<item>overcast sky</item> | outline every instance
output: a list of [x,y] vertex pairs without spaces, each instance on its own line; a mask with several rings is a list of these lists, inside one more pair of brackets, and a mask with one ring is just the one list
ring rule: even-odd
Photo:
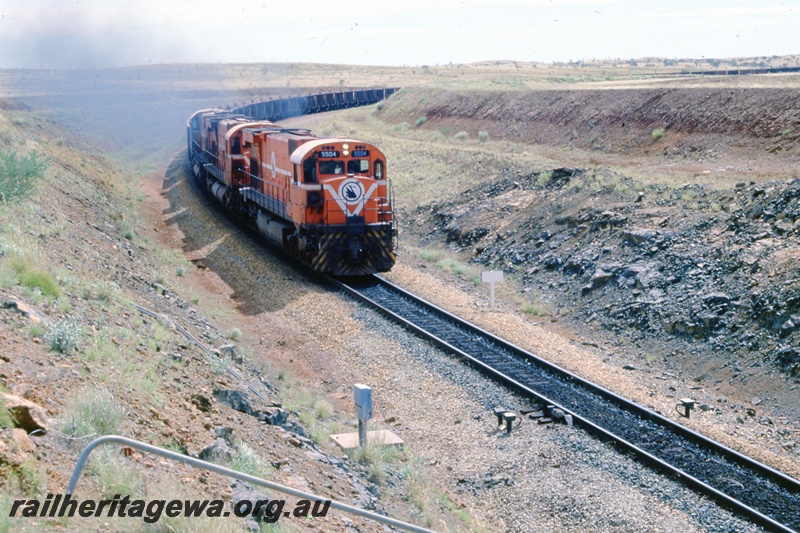
[[278,0],[0,0],[0,68],[104,67],[181,62],[309,62],[390,65],[429,65],[499,59],[548,62],[587,59],[658,57],[674,58],[729,57],[800,54],[800,0],[530,0],[489,2],[465,0],[350,0],[344,1]]

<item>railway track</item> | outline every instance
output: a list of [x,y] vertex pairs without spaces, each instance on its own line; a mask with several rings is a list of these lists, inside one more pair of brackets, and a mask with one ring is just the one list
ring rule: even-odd
[[557,407],[573,417],[574,423],[606,440],[614,442],[618,449],[628,451],[646,463],[679,478],[688,485],[767,529],[789,532],[800,532],[800,482],[759,462],[535,356],[431,304],[376,276],[359,282],[331,281],[347,293],[373,307],[391,319],[466,361],[491,376],[544,405]]
[[[800,533],[800,481],[790,477],[628,400],[537,357],[431,304],[376,276],[354,284],[330,280],[344,291],[373,307],[391,319],[457,356],[499,381],[546,406],[557,407],[572,416],[574,423],[608,441],[614,442],[621,451],[629,451],[642,461],[677,477],[686,484],[753,521],[771,530]],[[363,91],[363,103],[356,94],[343,93],[300,98],[290,102],[277,101],[254,104],[235,110],[249,115],[273,119],[371,103],[390,95],[395,89],[384,89],[380,95],[377,90]]]

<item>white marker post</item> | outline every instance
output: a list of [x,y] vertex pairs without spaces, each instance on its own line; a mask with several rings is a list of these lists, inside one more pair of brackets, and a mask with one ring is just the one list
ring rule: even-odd
[[483,271],[482,274],[482,283],[490,283],[490,299],[491,309],[494,310],[495,308],[495,282],[503,282],[503,271]]
[[367,421],[372,418],[372,392],[371,387],[361,384],[354,384],[354,397],[359,427],[358,425],[359,444],[362,449],[367,445]]

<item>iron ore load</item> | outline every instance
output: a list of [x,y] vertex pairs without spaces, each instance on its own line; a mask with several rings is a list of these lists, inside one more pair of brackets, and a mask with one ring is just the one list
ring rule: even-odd
[[391,186],[386,174],[386,158],[380,150],[371,144],[349,139],[317,137],[308,130],[288,129],[267,121],[257,121],[244,115],[220,110],[200,110],[188,119],[188,156],[195,176],[234,216],[255,228],[268,239],[304,262],[316,271],[337,276],[361,276],[390,270],[395,262],[396,225],[392,210]]

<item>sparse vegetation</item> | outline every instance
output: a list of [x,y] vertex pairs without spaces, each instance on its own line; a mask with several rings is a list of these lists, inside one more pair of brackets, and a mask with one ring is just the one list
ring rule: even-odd
[[484,130],[482,130],[478,132],[478,138],[480,142],[485,142],[488,140],[489,136],[488,132]]
[[114,362],[118,360],[120,353],[120,349],[112,339],[113,338],[108,331],[101,331],[99,334],[95,335],[92,341],[80,355],[84,359],[89,362],[100,361]]
[[527,302],[521,307],[521,311],[527,314],[535,316],[545,316],[551,314],[551,311],[546,303],[542,302]]
[[368,442],[366,446],[362,448],[356,448],[347,452],[351,460],[357,461],[367,466],[367,473],[369,478],[376,483],[384,483],[386,480],[386,475],[387,465],[395,463],[399,461],[405,460],[405,455],[402,449],[396,447],[374,442]]
[[416,119],[415,124],[416,127],[418,127],[422,125],[426,122],[427,122],[427,117],[425,116],[420,116],[420,117]]
[[[8,288],[19,285],[33,292],[50,299],[56,299],[62,296],[63,292],[55,279],[48,273],[34,266],[34,262],[26,257],[14,254],[9,263],[10,268],[6,271],[7,281],[2,284]],[[33,252],[33,250],[28,250],[28,252]]]
[[658,140],[662,138],[664,136],[665,132],[664,128],[656,128],[651,132],[651,136],[653,140]]
[[202,299],[200,294],[194,290],[190,288],[188,296],[193,305],[198,305]]
[[62,290],[54,278],[44,271],[34,269],[19,273],[19,283],[24,287],[40,291],[42,295],[53,298],[59,298],[62,294]]
[[314,403],[315,415],[317,419],[323,421],[328,419],[332,414],[334,410],[333,406],[327,401],[323,399],[319,399]]
[[33,456],[28,456],[22,463],[17,473],[19,485],[19,491],[32,498],[43,496],[47,491],[47,474],[37,462]]
[[88,466],[88,470],[100,487],[104,498],[112,499],[114,495],[129,495],[134,498],[144,496],[144,480],[134,465],[125,457],[120,454],[116,448],[103,447],[93,452]]
[[437,262],[444,257],[444,252],[437,250],[420,250],[420,257],[423,261],[430,262]]
[[469,269],[467,265],[457,260],[453,259],[443,259],[437,262],[437,266],[441,269],[445,271],[450,272],[458,276],[465,274]]
[[0,394],[0,426],[5,428],[9,428],[13,426],[13,420],[6,406],[4,398]]
[[272,468],[252,447],[243,441],[237,441],[234,447],[233,454],[228,464],[228,467],[239,472],[263,478],[269,476]]
[[124,409],[106,389],[85,389],[79,393],[69,402],[65,411],[58,419],[56,424],[60,432],[71,439],[80,439],[91,438],[109,434],[116,434],[120,432],[125,414]]
[[111,281],[98,280],[89,284],[84,294],[84,298],[97,300],[105,304],[109,304],[118,301],[120,289],[115,283]]
[[69,352],[77,345],[82,333],[82,328],[79,323],[71,319],[65,318],[49,326],[44,336],[45,342],[50,346],[52,350],[64,354]]
[[447,256],[444,251],[427,249],[423,249],[419,251],[419,258],[428,263],[433,263],[440,270],[451,273],[458,276],[466,277],[471,280],[479,279],[479,275],[475,269],[457,259]]
[[552,179],[552,175],[553,175],[551,171],[542,171],[537,174],[535,180],[536,186],[543,187],[548,185]]
[[454,139],[456,140],[463,141],[469,138],[469,133],[465,131],[460,131],[454,135]]
[[47,166],[47,160],[36,151],[21,157],[16,151],[0,151],[0,205],[19,199],[29,194],[33,189],[37,180],[41,178]]
[[233,341],[237,341],[241,339],[242,333],[240,329],[236,327],[235,327],[230,330],[229,331],[227,336],[229,340]]
[[46,331],[44,327],[41,323],[35,323],[30,325],[27,329],[29,335],[33,338],[37,338],[41,339],[45,335]]

